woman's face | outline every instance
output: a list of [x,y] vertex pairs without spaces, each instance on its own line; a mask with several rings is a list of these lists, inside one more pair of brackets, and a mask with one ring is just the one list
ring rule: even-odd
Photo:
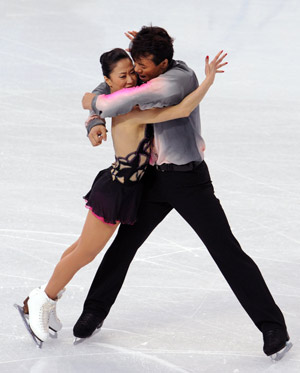
[[128,88],[136,86],[137,82],[137,76],[135,72],[133,64],[129,58],[125,58],[118,61],[116,65],[110,74],[109,78],[105,77],[105,82],[109,85],[111,89],[111,93],[119,90],[124,88]]

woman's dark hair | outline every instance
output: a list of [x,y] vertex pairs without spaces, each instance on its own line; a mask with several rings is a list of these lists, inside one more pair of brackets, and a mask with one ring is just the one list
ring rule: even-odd
[[116,48],[104,53],[100,56],[100,62],[102,69],[103,75],[109,78],[112,71],[117,63],[118,62],[123,59],[126,58],[130,59],[130,57],[125,50],[124,50],[120,48]]
[[164,28],[149,26],[143,26],[136,36],[133,40],[131,44],[130,50],[133,60],[137,60],[141,57],[146,57],[149,55],[153,55],[153,62],[158,66],[163,60],[168,59],[169,65],[171,62],[174,54],[173,43],[174,39],[170,37],[166,30],[162,29]]

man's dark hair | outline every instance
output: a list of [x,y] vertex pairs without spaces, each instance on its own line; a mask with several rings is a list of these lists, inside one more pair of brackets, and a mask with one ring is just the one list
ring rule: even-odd
[[142,57],[146,57],[149,55],[153,55],[152,61],[158,66],[163,60],[167,59],[170,65],[174,54],[173,43],[174,39],[170,37],[166,30],[162,28],[158,27],[148,26],[143,26],[136,36],[133,40],[130,48],[130,52],[134,61]]
[[116,65],[119,61],[126,58],[130,59],[130,57],[125,50],[124,50],[120,48],[116,48],[104,53],[100,56],[100,62],[102,69],[103,75],[109,78],[112,71]]

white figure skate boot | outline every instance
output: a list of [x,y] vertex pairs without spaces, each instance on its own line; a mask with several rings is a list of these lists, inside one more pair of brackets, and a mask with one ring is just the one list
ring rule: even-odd
[[[49,328],[55,332],[57,332],[61,330],[63,325],[57,315],[56,310],[56,302],[55,305],[51,312],[50,311],[49,324]],[[62,296],[66,289],[64,287],[57,295],[57,300],[61,299]],[[47,285],[48,284],[45,284],[41,286],[41,288],[44,292]]]
[[[57,316],[56,309],[56,302],[55,305],[51,312],[50,311],[49,324],[49,328],[55,332],[57,332],[61,330],[62,328],[62,324],[60,320]],[[28,297],[24,300],[23,305],[23,312],[26,318],[27,317],[28,318],[29,311],[28,310],[28,303],[29,297]],[[57,298],[57,300],[61,298],[66,289],[64,288],[58,293]],[[45,284],[40,287],[44,292],[47,284]]]
[[29,324],[32,331],[39,340],[43,342],[46,341],[49,335],[49,320],[51,312],[55,306],[56,302],[48,297],[46,293],[40,288],[35,288],[37,289],[32,290],[29,296],[28,302],[29,320]]

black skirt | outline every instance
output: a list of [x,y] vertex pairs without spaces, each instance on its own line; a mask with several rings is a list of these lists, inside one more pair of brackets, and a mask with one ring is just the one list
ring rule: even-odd
[[115,224],[119,222],[123,224],[134,224],[136,220],[143,189],[143,181],[122,183],[117,180],[112,180],[111,170],[112,166],[99,172],[95,179],[89,192],[83,197],[86,201],[86,207],[91,210],[96,217],[108,224]]

